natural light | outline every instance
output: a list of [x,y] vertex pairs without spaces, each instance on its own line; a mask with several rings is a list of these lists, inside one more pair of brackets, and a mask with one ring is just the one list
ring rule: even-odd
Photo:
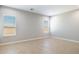
[[50,32],[54,32],[55,31],[58,29],[58,24],[59,22],[58,17],[51,17],[50,22]]

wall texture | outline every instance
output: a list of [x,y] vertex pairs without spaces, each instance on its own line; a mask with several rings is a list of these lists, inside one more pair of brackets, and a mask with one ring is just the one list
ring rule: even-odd
[[[2,25],[4,24],[2,23],[2,12],[1,12],[1,6],[0,6],[0,38],[2,37],[2,27],[3,27]],[[0,39],[1,40],[1,39]]]
[[[15,9],[3,6],[1,7],[0,8],[1,12],[0,10],[1,14],[0,12],[0,41],[1,43],[5,42],[9,42],[19,40],[23,40],[32,38],[37,37],[43,36],[44,34],[42,28],[43,28],[42,25],[42,21],[45,19],[50,19],[46,16],[44,16],[37,14],[25,11]],[[3,37],[3,32],[2,34],[3,30],[3,17],[6,15],[15,16],[16,18],[16,36],[7,37]]]
[[73,11],[59,15],[55,16],[52,17],[50,21],[51,24],[50,25],[51,29],[50,27],[51,31],[51,34],[55,36],[62,37],[68,39],[75,40],[79,41],[79,10],[75,10]]

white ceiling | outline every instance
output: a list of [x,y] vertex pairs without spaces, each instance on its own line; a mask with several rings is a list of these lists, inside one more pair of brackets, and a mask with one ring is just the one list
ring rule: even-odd
[[[23,10],[32,12],[44,15],[49,16],[57,15],[58,14],[70,11],[76,9],[78,9],[79,7],[78,5],[6,5],[9,7],[15,8]],[[34,8],[34,10],[30,10],[30,8]]]

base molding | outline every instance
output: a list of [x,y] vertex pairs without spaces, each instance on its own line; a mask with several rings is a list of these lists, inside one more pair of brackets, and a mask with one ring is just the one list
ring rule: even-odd
[[62,37],[54,36],[46,36],[42,37],[38,37],[29,39],[24,40],[20,40],[12,42],[2,43],[0,43],[0,45],[6,45],[19,43],[27,41],[29,41],[41,39],[54,38],[58,39],[59,40],[63,40],[75,43],[79,43],[79,41],[68,39]]
[[30,41],[35,40],[48,38],[48,36],[44,37],[39,37],[28,39],[24,40],[20,40],[12,42],[2,43],[0,43],[0,45],[6,45],[19,43],[27,41]]
[[61,40],[63,40],[75,43],[79,43],[79,41],[68,39],[62,37],[54,36],[49,37],[51,38],[55,38]]

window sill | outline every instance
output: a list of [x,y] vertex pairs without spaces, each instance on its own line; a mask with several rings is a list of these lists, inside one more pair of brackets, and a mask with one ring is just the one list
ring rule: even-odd
[[15,37],[16,35],[17,34],[13,34],[9,35],[3,35],[3,37]]

